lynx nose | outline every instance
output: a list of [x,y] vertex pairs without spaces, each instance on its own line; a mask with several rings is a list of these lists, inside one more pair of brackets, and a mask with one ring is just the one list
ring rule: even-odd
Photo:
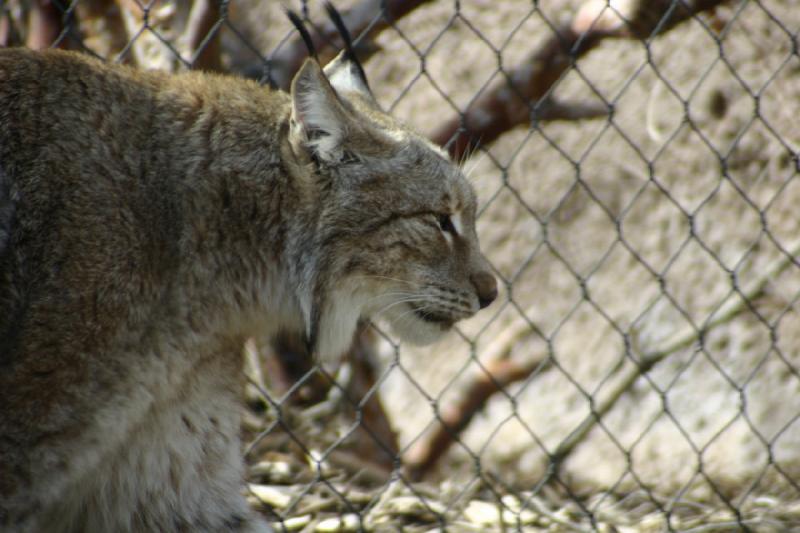
[[478,297],[480,308],[483,309],[492,303],[496,298],[498,293],[496,280],[494,276],[487,272],[483,271],[472,275],[471,278],[472,283],[476,290]]

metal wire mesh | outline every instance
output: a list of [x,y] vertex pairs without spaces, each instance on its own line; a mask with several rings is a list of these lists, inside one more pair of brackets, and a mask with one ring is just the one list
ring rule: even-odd
[[[513,530],[539,527],[554,530],[781,530],[800,526],[800,396],[798,299],[800,295],[798,107],[800,100],[799,14],[791,1],[714,1],[415,2],[362,0],[337,4],[359,37],[358,44],[380,104],[463,159],[481,200],[479,234],[504,290],[499,301],[437,347],[420,349],[400,345],[374,325],[363,326],[347,362],[330,373],[307,362],[302,343],[280,338],[269,348],[249,347],[246,434],[252,502],[286,530],[392,529]],[[256,1],[172,3],[133,0],[3,4],[0,37],[5,43],[70,47],[143,68],[218,70],[286,88],[304,53],[277,4]],[[314,1],[293,5],[317,31],[324,57],[330,57],[339,44]]]

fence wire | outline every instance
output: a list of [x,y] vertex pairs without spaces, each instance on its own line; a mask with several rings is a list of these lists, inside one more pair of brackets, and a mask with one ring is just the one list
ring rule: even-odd
[[[352,30],[380,105],[448,149],[465,166],[480,198],[479,235],[503,290],[497,302],[432,349],[403,346],[372,324],[363,325],[345,362],[334,370],[315,367],[299,339],[282,338],[265,347],[247,346],[245,436],[251,502],[280,529],[292,531],[386,530],[717,531],[800,531],[800,262],[799,55],[800,12],[791,0],[554,1],[452,2],[353,0],[336,3]],[[285,90],[306,52],[276,2],[87,1],[1,4],[1,44],[78,49],[108,60],[173,71],[195,68],[249,77]],[[311,24],[323,59],[332,57],[341,42],[316,2],[293,2],[292,6]]]

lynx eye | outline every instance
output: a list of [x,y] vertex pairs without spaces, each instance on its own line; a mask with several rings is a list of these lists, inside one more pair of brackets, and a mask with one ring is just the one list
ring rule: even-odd
[[440,214],[437,218],[440,227],[442,231],[456,235],[457,231],[454,225],[450,216],[446,214]]

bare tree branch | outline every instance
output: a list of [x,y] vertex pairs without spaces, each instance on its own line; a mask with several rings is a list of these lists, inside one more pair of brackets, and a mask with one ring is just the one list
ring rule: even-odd
[[551,98],[542,102],[536,118],[543,121],[555,121],[559,120],[574,121],[604,117],[608,115],[609,111],[608,106],[602,104],[579,102],[576,101],[564,102]]
[[29,15],[28,24],[28,33],[25,45],[29,48],[37,50],[48,48],[54,44],[58,45],[59,37],[63,31],[62,20],[62,12],[49,0],[37,0],[32,3]]
[[439,422],[434,429],[423,438],[416,441],[404,456],[404,462],[412,479],[418,480],[423,477],[458,439],[460,434],[469,424],[474,416],[483,408],[490,397],[514,383],[526,379],[536,370],[546,364],[546,354],[540,354],[521,363],[508,359],[494,359],[487,362],[470,384],[461,391],[461,401],[445,408],[440,413]]
[[377,381],[374,347],[377,342],[369,326],[361,325],[354,344],[349,353],[353,372],[346,391],[349,397],[353,416],[360,424],[352,436],[356,444],[355,448],[361,459],[383,469],[387,478],[393,467],[395,459],[400,453],[396,434],[392,428],[387,414],[380,399],[379,391],[375,389]]
[[5,7],[0,7],[0,47],[12,46],[15,42],[16,33],[10,14]]
[[219,1],[213,0],[194,0],[184,33],[186,50],[193,55],[192,67],[196,69],[223,72],[220,53],[219,31],[210,34],[220,19]]
[[605,390],[605,394],[595,400],[591,414],[573,431],[560,444],[553,454],[554,460],[561,464],[610,410],[615,406],[617,402],[638,380],[642,375],[647,373],[664,360],[696,343],[699,339],[718,327],[727,324],[736,317],[752,308],[752,302],[764,293],[769,283],[776,279],[789,266],[799,266],[797,258],[800,253],[800,242],[795,242],[784,255],[765,268],[761,276],[741,290],[737,290],[734,296],[721,305],[699,330],[693,326],[681,330],[658,345],[637,355],[639,359],[635,362],[628,358],[625,364],[618,367],[611,376],[613,380]]
[[265,364],[269,389],[278,396],[282,396],[295,386],[298,381],[305,378],[304,383],[294,391],[288,400],[295,405],[312,405],[322,401],[327,395],[332,384],[319,372],[312,373],[314,365],[312,357],[309,353],[302,335],[283,332],[277,335],[271,342],[271,349],[268,353],[262,354],[262,360]]
[[[351,369],[349,380],[340,386],[333,384],[327,372],[313,372],[314,362],[301,335],[285,333],[280,334],[273,339],[270,353],[262,354],[261,359],[266,369],[265,376],[269,390],[278,397],[295,388],[288,400],[291,404],[308,406],[316,404],[324,400],[333,386],[339,387],[347,398],[341,404],[348,417],[358,421],[358,426],[348,438],[346,448],[350,448],[364,461],[388,474],[392,468],[399,449],[396,435],[390,423],[377,390],[373,390],[377,381],[374,348],[376,341],[369,327],[363,324],[359,327],[347,356]],[[295,386],[301,378],[303,382],[299,387]]]
[[590,0],[578,12],[572,23],[561,27],[543,46],[472,103],[466,111],[451,118],[431,135],[432,141],[447,147],[454,160],[460,160],[464,153],[471,152],[481,144],[487,144],[515,126],[544,118],[545,106],[541,100],[547,98],[554,84],[577,59],[596,47],[606,38],[645,39],[664,32],[704,11],[713,9],[728,0]]
[[[544,371],[548,366],[548,354],[543,351],[535,353],[523,362],[511,361],[510,355],[514,347],[531,332],[531,325],[528,320],[521,318],[508,325],[503,331],[486,349],[482,358],[485,363],[469,384],[462,389],[459,400],[445,409],[436,427],[412,445],[403,458],[412,478],[419,479],[425,476],[437,462],[458,439],[460,434],[468,425],[476,413],[480,411],[492,395],[515,382],[524,381],[535,371]],[[523,316],[529,315],[532,311],[527,311]]]

